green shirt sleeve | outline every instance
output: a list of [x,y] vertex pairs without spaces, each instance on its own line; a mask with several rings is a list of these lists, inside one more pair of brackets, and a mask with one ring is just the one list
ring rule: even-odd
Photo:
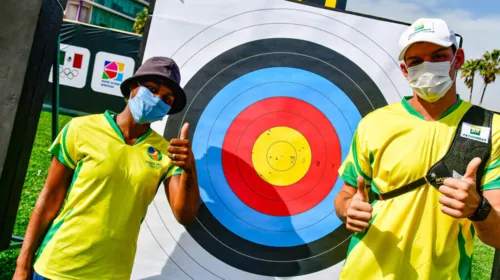
[[365,138],[363,129],[360,122],[360,125],[354,134],[348,155],[344,161],[339,169],[339,174],[344,181],[346,183],[355,187],[357,187],[357,177],[362,176],[366,180],[368,185],[371,184],[372,178],[372,170],[371,165],[372,159],[372,155],[369,148],[368,143]]
[[492,152],[490,157],[488,161],[485,166],[482,183],[482,191],[496,189],[500,189],[500,114],[495,114],[493,118],[492,129]]
[[78,156],[78,150],[76,142],[77,138],[73,120],[67,123],[63,129],[59,134],[48,151],[55,157],[63,164],[69,168],[75,169]]
[[173,164],[171,164],[165,176],[165,180],[166,179],[170,177],[175,175],[179,175],[182,174],[182,169],[179,167]]

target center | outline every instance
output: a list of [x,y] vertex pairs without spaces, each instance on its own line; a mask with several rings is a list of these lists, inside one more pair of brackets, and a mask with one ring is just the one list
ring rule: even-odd
[[311,148],[306,138],[299,132],[293,128],[278,126],[264,131],[256,140],[252,150],[252,161],[254,169],[263,180],[275,186],[288,186],[297,182],[305,176],[311,164],[312,153]]
[[297,158],[297,151],[291,143],[284,141],[280,141],[272,144],[269,148],[266,156],[268,164],[274,169],[278,171],[287,171],[295,165]]

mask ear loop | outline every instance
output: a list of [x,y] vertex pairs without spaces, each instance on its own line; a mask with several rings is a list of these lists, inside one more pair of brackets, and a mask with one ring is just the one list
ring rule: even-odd
[[[136,81],[139,87],[144,87],[137,81]],[[130,95],[128,96],[131,96],[132,92],[133,91],[130,91]]]
[[[454,77],[452,81],[453,82],[455,82],[456,78],[458,74],[459,69],[456,69],[456,67],[454,67],[455,71]],[[453,59],[450,64],[450,66],[454,66],[453,64],[456,58],[457,52],[458,54],[458,48],[455,52],[454,58]]]
[[[460,38],[459,46],[458,47],[456,51],[455,52],[454,58],[453,59],[451,63],[449,64],[453,64],[453,63],[455,60],[456,56],[458,52],[459,51],[457,50],[462,48],[464,39],[463,38],[460,34],[456,33],[455,32],[455,36]],[[458,74],[458,71],[461,69],[455,69],[455,74],[453,80],[454,83]]]

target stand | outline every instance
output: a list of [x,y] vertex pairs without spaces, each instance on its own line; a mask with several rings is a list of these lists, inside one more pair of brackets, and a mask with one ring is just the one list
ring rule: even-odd
[[178,137],[183,123],[190,123],[189,135],[196,161],[202,203],[195,223],[186,228],[176,222],[162,187],[151,204],[141,229],[132,279],[275,279],[281,277],[296,279],[337,279],[346,256],[351,235],[334,211],[334,200],[344,183],[337,172],[348,153],[353,136],[360,120],[375,109],[400,100],[411,93],[399,68],[397,45],[398,37],[406,26],[400,23],[339,12],[281,0],[229,1],[156,1],[143,58],[160,55],[172,57],[180,66],[183,86],[188,97],[188,104],[182,112],[155,124],[153,128],[168,139]]

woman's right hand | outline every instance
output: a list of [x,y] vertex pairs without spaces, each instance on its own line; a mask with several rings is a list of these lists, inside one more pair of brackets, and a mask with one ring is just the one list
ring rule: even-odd
[[16,268],[13,278],[13,280],[31,280],[32,278],[32,270],[31,266],[17,265]]

